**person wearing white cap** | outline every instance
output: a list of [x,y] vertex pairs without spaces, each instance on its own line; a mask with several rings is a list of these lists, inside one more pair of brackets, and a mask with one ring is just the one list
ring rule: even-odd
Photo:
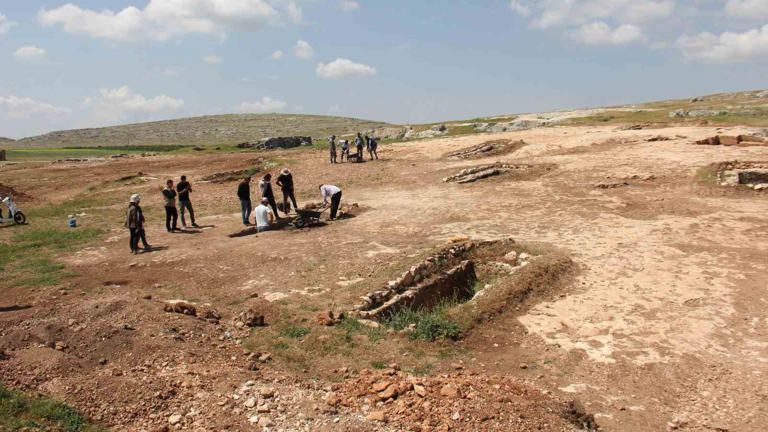
[[269,230],[271,225],[274,221],[274,216],[268,206],[270,205],[269,199],[265,197],[266,198],[262,198],[260,205],[255,208],[254,212],[255,216],[255,220],[257,227],[257,232],[261,232]]
[[283,210],[286,214],[289,214],[291,208],[289,202],[289,198],[292,203],[294,209],[298,208],[295,196],[293,178],[291,173],[288,168],[283,168],[277,178],[276,183],[282,190],[283,198]]
[[139,252],[138,244],[140,239],[142,241],[145,251],[151,250],[151,245],[147,244],[144,228],[144,224],[145,220],[140,205],[141,198],[139,194],[133,194],[130,198],[125,227],[129,229],[130,237],[130,243],[131,253],[135,254]]

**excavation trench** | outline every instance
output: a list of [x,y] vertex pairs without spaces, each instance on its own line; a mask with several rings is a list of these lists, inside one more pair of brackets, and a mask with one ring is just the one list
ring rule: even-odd
[[492,292],[499,293],[502,285],[508,286],[507,279],[512,277],[539,258],[525,252],[520,252],[520,247],[511,239],[489,241],[469,241],[451,244],[402,273],[398,278],[389,281],[381,288],[361,297],[361,302],[350,311],[351,315],[363,319],[386,321],[404,310],[416,310],[427,311],[444,304],[456,305],[471,304],[483,297],[492,298]]
[[746,186],[756,190],[768,190],[768,162],[747,162],[736,161],[732,162],[721,163],[716,165],[718,183],[723,186]]

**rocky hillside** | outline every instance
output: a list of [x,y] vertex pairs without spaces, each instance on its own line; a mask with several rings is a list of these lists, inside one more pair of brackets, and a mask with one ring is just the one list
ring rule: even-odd
[[14,143],[15,141],[15,140],[10,138],[0,137],[0,145]]
[[316,139],[324,138],[332,134],[341,135],[387,126],[386,123],[349,118],[311,115],[277,114],[233,114],[199,117],[98,128],[58,131],[38,136],[21,139],[13,143],[17,147],[78,147],[123,146],[184,145],[208,146],[229,145],[276,136],[311,136]]

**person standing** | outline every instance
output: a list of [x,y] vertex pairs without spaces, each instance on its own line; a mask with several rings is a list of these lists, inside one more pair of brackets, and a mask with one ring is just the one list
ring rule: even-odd
[[363,139],[360,132],[358,132],[356,138],[355,137],[355,142],[357,153],[357,162],[362,162],[363,160]]
[[271,211],[267,206],[270,204],[268,198],[262,198],[260,203],[254,211],[255,217],[255,222],[257,226],[257,232],[263,232],[269,230],[271,225],[274,223],[274,215]]
[[248,176],[243,179],[238,186],[237,195],[240,200],[241,204],[241,209],[242,221],[245,226],[249,225],[250,216],[252,209],[250,194],[250,185],[251,177]]
[[281,189],[283,197],[283,208],[286,215],[290,213],[290,208],[289,198],[295,210],[298,208],[295,197],[294,190],[294,186],[292,174],[287,168],[283,168],[280,174],[277,178],[276,183]]
[[278,216],[278,212],[274,195],[271,182],[272,176],[269,172],[263,176],[263,178],[259,183],[260,191],[261,189],[262,198],[266,198],[271,206],[276,217]]
[[187,180],[186,176],[182,175],[179,182],[176,187],[178,195],[180,219],[181,219],[182,227],[186,228],[187,226],[185,216],[185,209],[189,211],[190,218],[192,226],[197,228],[198,226],[195,221],[195,217],[189,194],[192,192],[192,186]]
[[137,194],[133,194],[130,198],[125,227],[129,229],[130,237],[129,241],[130,245],[131,253],[136,254],[139,250],[138,245],[140,239],[146,252],[152,248],[147,242],[144,227],[145,220],[140,205],[141,196]]
[[335,220],[339,208],[342,195],[342,192],[340,188],[334,185],[322,185],[322,183],[319,187],[320,192],[323,199],[323,206],[327,206],[330,200],[330,216],[329,220]]
[[168,232],[178,231],[178,213],[176,206],[177,193],[174,189],[174,183],[172,179],[167,179],[166,186],[162,191],[164,199],[166,216],[166,228]]
[[330,163],[333,164],[337,163],[336,139],[335,135],[334,134],[332,136],[328,138],[329,150],[330,159]]
[[347,162],[349,162],[349,140],[345,139],[340,141],[341,147],[341,162],[343,163],[346,155]]
[[370,137],[368,141],[368,152],[369,150],[370,159],[373,160],[374,158],[378,160],[377,148],[378,144],[375,138],[374,137]]

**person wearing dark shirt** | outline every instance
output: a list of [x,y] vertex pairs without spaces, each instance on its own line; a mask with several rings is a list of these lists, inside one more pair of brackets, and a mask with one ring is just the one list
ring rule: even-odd
[[162,189],[164,200],[166,216],[166,228],[168,232],[178,231],[178,213],[176,206],[177,193],[174,189],[174,182],[170,178],[166,183],[166,187]]
[[277,178],[276,183],[281,189],[283,196],[283,205],[286,215],[290,213],[290,209],[289,198],[292,203],[294,209],[298,208],[295,197],[294,190],[294,185],[292,175],[292,173],[285,167]]
[[178,205],[182,227],[186,228],[187,226],[185,216],[185,209],[189,211],[189,213],[192,227],[198,227],[195,221],[195,216],[190,197],[192,190],[191,184],[187,181],[186,176],[182,175],[181,180],[176,186],[176,190],[178,194]]
[[135,254],[139,252],[138,244],[140,239],[143,244],[144,252],[148,251],[152,248],[147,242],[145,232],[143,226],[145,221],[140,204],[141,197],[137,194],[133,194],[130,198],[125,227],[129,229],[130,237],[129,244],[130,242],[131,253]]
[[377,148],[378,144],[375,138],[371,136],[368,140],[368,150],[370,157],[371,160],[375,159],[374,158],[378,160]]
[[330,163],[334,165],[337,161],[336,140],[336,139],[335,135],[332,135],[332,136],[328,138],[329,147]]
[[245,177],[240,183],[237,190],[237,195],[240,200],[241,204],[241,210],[242,220],[244,225],[249,225],[249,221],[250,215],[252,211],[252,207],[250,195],[250,185],[251,177]]
[[278,218],[278,212],[276,203],[273,191],[271,182],[272,176],[269,172],[263,176],[263,178],[259,183],[259,187],[261,192],[262,198],[267,198],[276,218]]

